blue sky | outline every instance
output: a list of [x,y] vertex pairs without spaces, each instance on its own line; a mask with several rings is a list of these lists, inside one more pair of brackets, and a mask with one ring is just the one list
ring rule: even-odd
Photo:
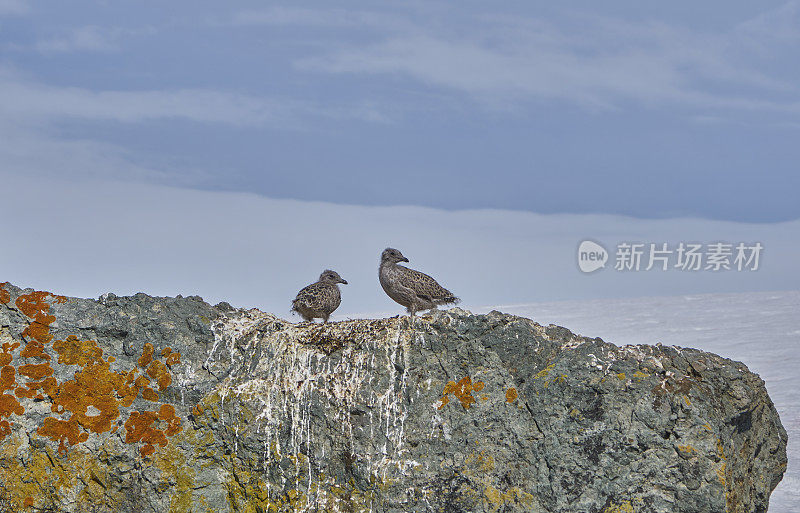
[[84,181],[123,180],[213,191],[249,192],[273,198],[374,206],[415,205],[449,210],[497,208],[544,213],[602,213],[647,218],[689,217],[764,223],[800,219],[800,172],[800,2],[508,2],[488,4],[481,2],[350,2],[335,8],[328,3],[200,2],[98,2],[42,3],[0,0],[0,173]]

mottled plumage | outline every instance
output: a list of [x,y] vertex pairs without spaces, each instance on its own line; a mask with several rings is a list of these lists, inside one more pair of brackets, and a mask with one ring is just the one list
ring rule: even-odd
[[397,264],[401,262],[409,262],[398,249],[386,248],[381,255],[381,261],[379,269],[379,279],[383,289],[391,299],[406,307],[412,318],[417,311],[432,309],[440,305],[451,303],[456,303],[460,300],[429,275]]
[[341,302],[341,296],[338,283],[347,284],[335,271],[329,270],[325,270],[320,276],[318,281],[305,287],[298,292],[297,296],[292,303],[292,310],[297,312],[307,321],[313,321],[314,318],[321,318],[326,323],[331,313],[337,309]]

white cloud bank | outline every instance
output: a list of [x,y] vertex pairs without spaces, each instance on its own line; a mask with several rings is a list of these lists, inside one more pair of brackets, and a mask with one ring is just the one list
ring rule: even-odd
[[[800,114],[800,98],[792,80],[762,66],[761,58],[753,58],[753,52],[793,43],[792,21],[798,19],[796,1],[726,30],[702,31],[656,21],[633,21],[589,15],[575,16],[565,22],[521,16],[456,15],[459,24],[443,24],[437,19],[388,25],[377,17],[351,16],[347,21],[361,20],[362,28],[379,34],[359,43],[331,45],[319,54],[295,61],[300,70],[342,74],[401,76],[419,83],[461,93],[493,106],[515,105],[527,101],[566,101],[590,108],[615,109],[631,102],[647,107],[684,107],[695,111],[724,110]],[[323,16],[308,10],[283,11],[243,16],[254,23],[318,26]],[[331,27],[343,24],[341,16],[331,16]]]
[[[325,267],[335,269],[351,284],[343,287],[343,303],[338,317],[401,312],[401,308],[386,297],[376,280],[379,251],[390,245],[403,250],[413,266],[431,274],[462,298],[466,308],[547,300],[763,290],[800,289],[797,266],[800,261],[800,221],[761,225],[691,219],[645,220],[601,215],[545,215],[508,211],[445,211],[415,207],[365,207],[271,199],[249,194],[208,192],[135,184],[60,181],[0,173],[4,222],[0,223],[0,280],[87,298],[109,291],[122,295],[143,291],[155,295],[198,294],[213,302],[225,300],[239,306],[254,306],[286,316],[295,291],[314,280]],[[662,242],[698,241],[761,242],[765,248],[758,272],[697,272],[667,271],[619,272],[610,267],[587,276],[579,271],[575,261],[578,243],[587,237],[601,242],[613,253],[616,244],[623,241]]]

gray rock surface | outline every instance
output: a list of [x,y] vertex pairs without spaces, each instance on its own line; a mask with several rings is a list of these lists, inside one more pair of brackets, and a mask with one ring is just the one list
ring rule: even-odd
[[786,434],[761,379],[742,364],[699,350],[647,345],[621,347],[505,314],[472,315],[458,308],[419,318],[413,329],[408,318],[346,321],[324,325],[294,324],[257,310],[240,310],[223,303],[213,307],[196,298],[118,297],[108,294],[96,301],[39,294],[4,284],[0,294],[0,511],[140,512],[195,511],[470,512],[763,512],[786,467]]

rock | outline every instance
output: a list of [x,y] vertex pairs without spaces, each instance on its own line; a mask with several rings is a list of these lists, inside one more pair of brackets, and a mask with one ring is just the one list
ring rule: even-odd
[[477,512],[763,512],[786,467],[786,434],[761,379],[742,364],[694,349],[646,345],[621,347],[499,312],[475,316],[459,309],[435,311],[411,326],[407,318],[344,321],[325,325],[294,324],[257,310],[241,310],[222,302],[214,308],[195,296],[181,299],[105,294],[99,301],[58,296],[4,284],[0,292],[0,511],[128,512],[206,511]]

